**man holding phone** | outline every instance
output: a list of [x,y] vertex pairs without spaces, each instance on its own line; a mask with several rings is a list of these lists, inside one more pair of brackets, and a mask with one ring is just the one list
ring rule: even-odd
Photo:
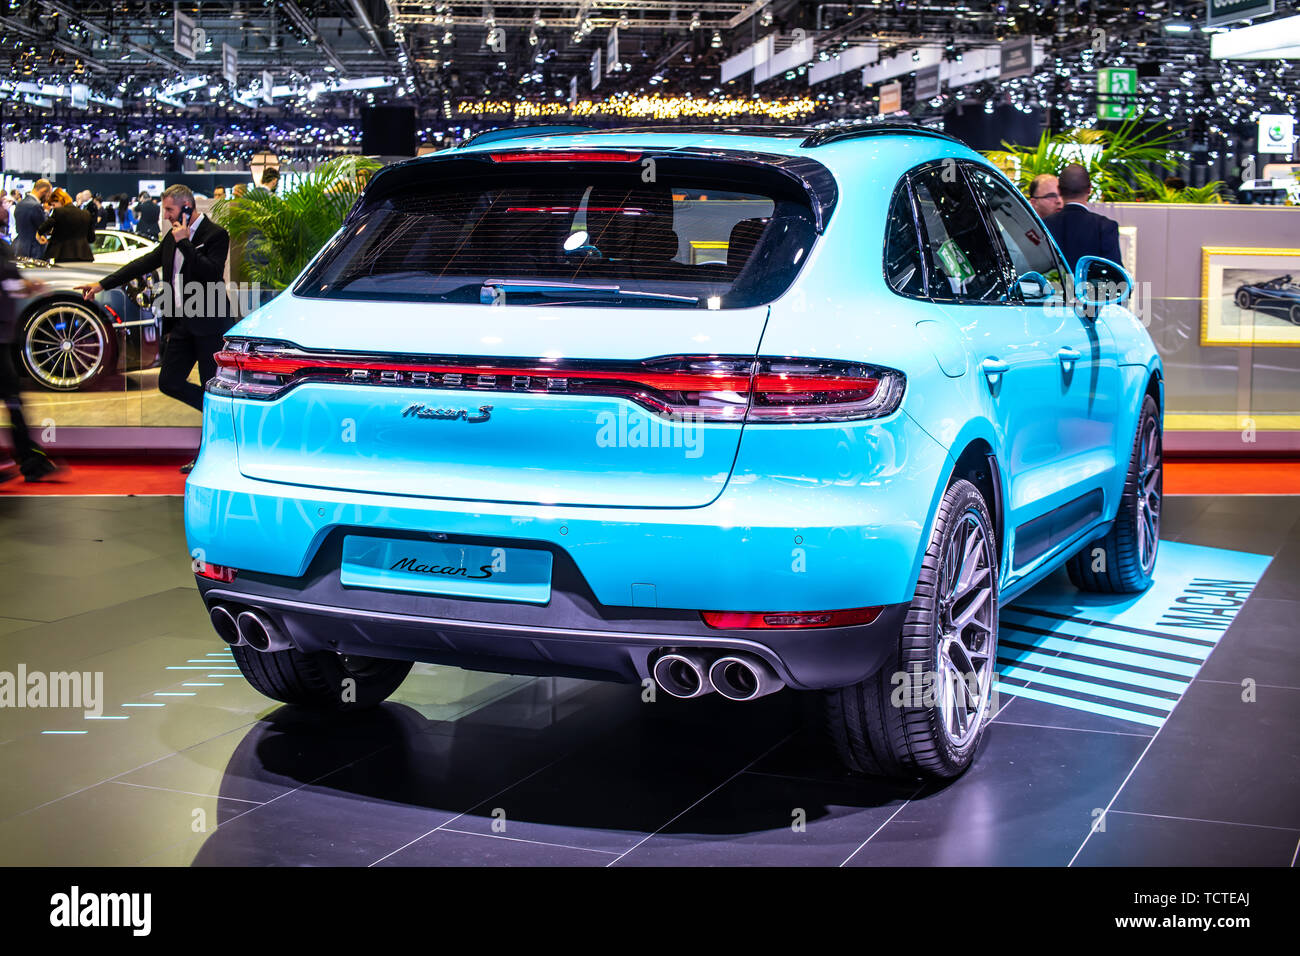
[[[161,214],[171,227],[157,247],[101,280],[78,288],[87,300],[103,290],[114,288],[160,270],[163,274],[162,294],[171,297],[172,324],[165,341],[159,377],[159,391],[202,411],[203,387],[187,381],[196,361],[203,384],[216,374],[215,353],[222,348],[224,334],[237,319],[226,295],[224,274],[230,239],[225,229],[195,210],[195,198],[190,188],[176,183],[162,193]],[[180,469],[186,473],[193,467],[193,461]]]

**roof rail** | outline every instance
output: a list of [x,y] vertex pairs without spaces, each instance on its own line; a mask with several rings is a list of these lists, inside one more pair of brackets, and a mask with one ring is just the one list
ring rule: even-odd
[[591,132],[600,131],[597,127],[570,123],[568,124],[539,124],[528,126],[500,127],[482,131],[475,134],[458,146],[462,147],[510,139],[557,134]]
[[806,148],[812,148],[843,140],[866,136],[890,134],[907,134],[928,136],[958,143],[962,142],[946,132],[917,124],[897,121],[824,128],[815,131],[800,144]]

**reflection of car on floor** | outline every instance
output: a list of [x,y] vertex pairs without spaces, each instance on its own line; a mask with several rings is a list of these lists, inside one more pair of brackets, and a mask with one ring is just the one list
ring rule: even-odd
[[575,676],[640,684],[644,693],[750,701],[786,687],[815,692],[832,740],[851,769],[884,775],[954,777],[970,765],[993,711],[999,606],[1066,566],[1078,588],[1111,594],[1144,590],[1155,570],[1161,500],[1162,366],[1145,327],[1125,305],[1133,283],[1119,265],[1083,256],[1072,273],[1024,196],[981,156],[948,136],[918,127],[887,124],[843,129],[682,128],[557,134],[528,130],[387,167],[374,175],[341,230],[292,287],[232,328],[205,392],[204,441],[186,490],[186,532],[206,610],[248,681],[269,698],[344,711],[385,700],[417,660],[515,674]]
[[161,322],[140,300],[149,293],[137,283],[100,293],[93,302],[86,302],[74,287],[98,281],[118,267],[108,264],[83,262],[55,264],[33,259],[17,260],[23,277],[45,283],[42,292],[18,300],[17,309],[20,319],[15,347],[21,367],[39,387],[57,391],[74,391],[88,386],[107,373],[153,367],[158,358]]
[[1242,311],[1251,309],[1281,316],[1300,326],[1300,286],[1293,282],[1291,275],[1286,275],[1262,282],[1239,285],[1235,295],[1235,302]]
[[125,230],[101,229],[96,232],[95,242],[92,247],[95,262],[118,266],[130,263],[156,246],[158,242]]

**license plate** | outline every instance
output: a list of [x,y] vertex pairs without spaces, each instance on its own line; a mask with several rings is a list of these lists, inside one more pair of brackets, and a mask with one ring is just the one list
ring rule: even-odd
[[492,599],[518,602],[544,604],[550,601],[552,556],[548,551],[348,535],[344,539],[340,579],[344,586]]

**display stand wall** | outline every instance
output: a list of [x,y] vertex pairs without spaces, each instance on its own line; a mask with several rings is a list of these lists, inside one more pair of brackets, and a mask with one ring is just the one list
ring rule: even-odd
[[1166,448],[1176,452],[1223,455],[1300,453],[1300,347],[1257,345],[1246,347],[1202,345],[1202,250],[1206,247],[1238,247],[1256,249],[1300,249],[1300,207],[1219,204],[1103,203],[1094,208],[1132,230],[1136,251],[1137,306],[1150,317],[1149,329],[1166,369]]

